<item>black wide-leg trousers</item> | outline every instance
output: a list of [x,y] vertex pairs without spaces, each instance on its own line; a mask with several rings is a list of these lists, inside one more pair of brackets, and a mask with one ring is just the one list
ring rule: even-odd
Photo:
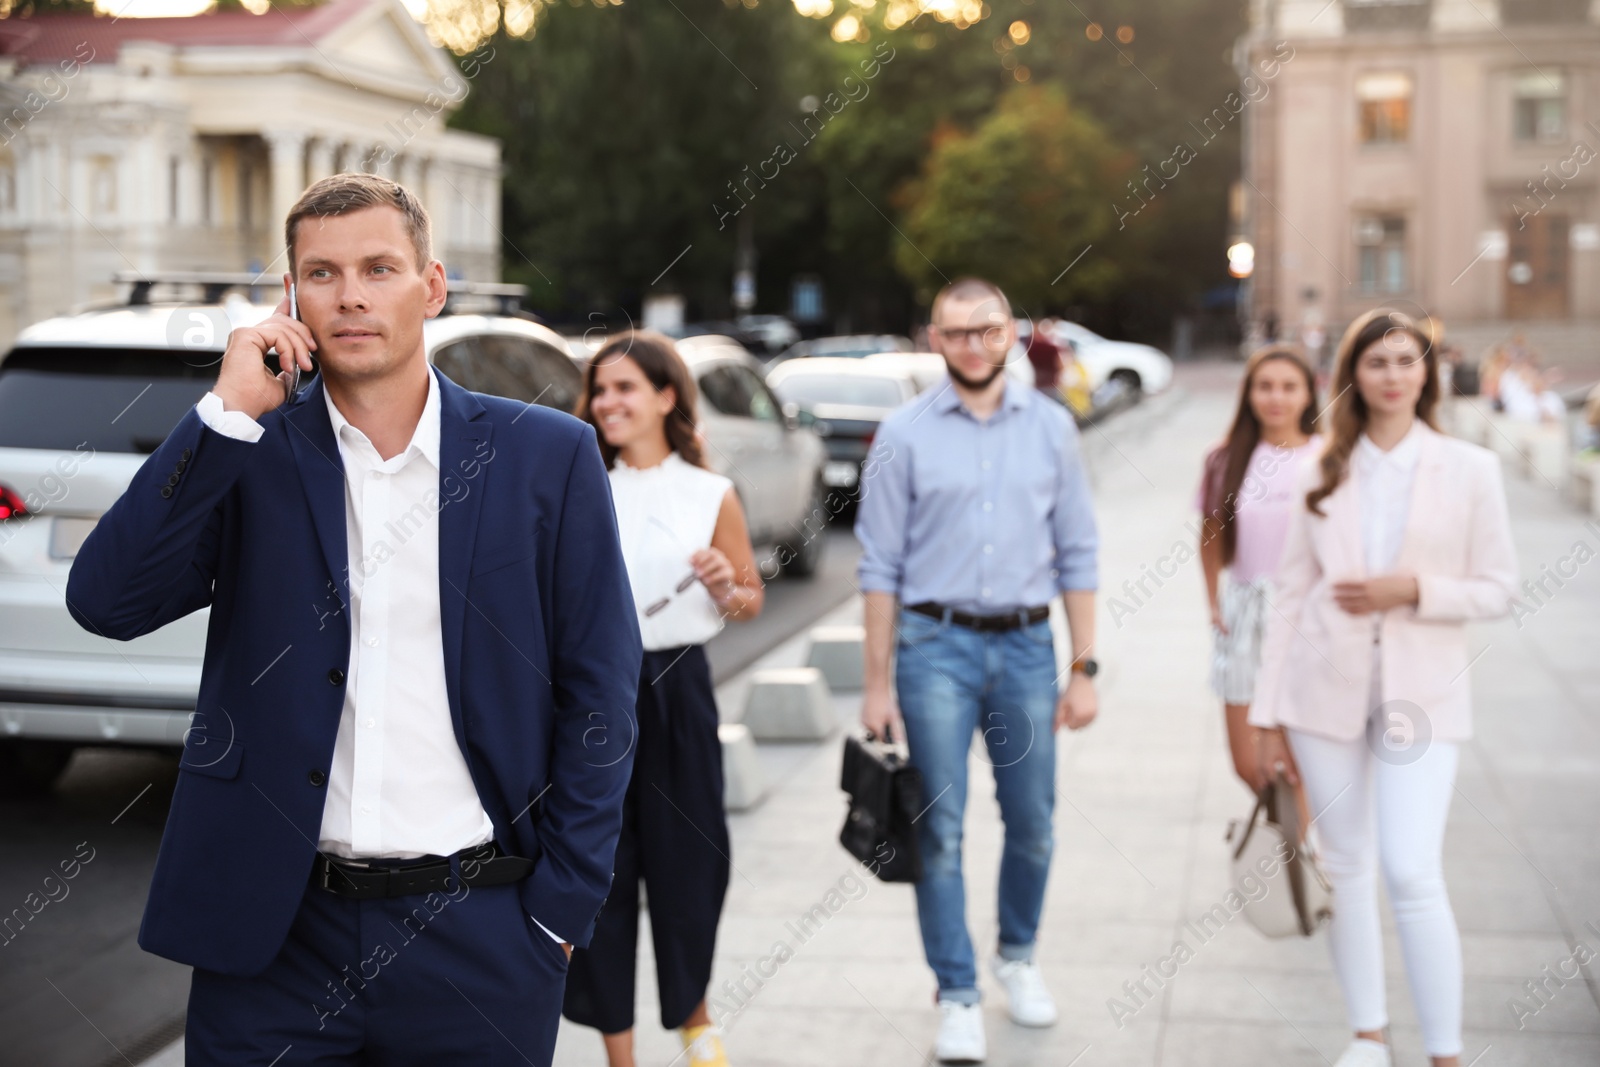
[[723,776],[717,714],[709,666],[702,645],[644,652],[637,704],[637,747],[615,859],[612,887],[598,917],[590,946],[573,952],[562,1012],[571,1021],[611,1034],[631,1029],[634,1025],[641,880],[645,886],[658,979],[662,1026],[677,1030],[705,996],[710,980],[716,933],[729,878],[730,848],[723,799]]

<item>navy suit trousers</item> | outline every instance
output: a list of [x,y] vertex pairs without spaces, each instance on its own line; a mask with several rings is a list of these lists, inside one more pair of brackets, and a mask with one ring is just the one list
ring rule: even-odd
[[452,881],[453,890],[355,902],[309,886],[282,949],[263,974],[238,978],[196,968],[191,986],[186,1041],[189,1067],[279,1067],[353,1065],[437,1067],[442,1064],[501,1066],[549,1065],[553,1056],[567,967],[564,948],[524,915],[516,885],[470,887]]

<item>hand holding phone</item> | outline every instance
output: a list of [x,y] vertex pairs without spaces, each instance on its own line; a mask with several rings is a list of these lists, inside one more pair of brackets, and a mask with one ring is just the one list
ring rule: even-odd
[[[239,410],[255,419],[281,405],[293,396],[300,372],[313,370],[312,354],[318,346],[308,327],[298,319],[297,295],[286,293],[271,316],[255,326],[237,327],[230,333],[214,391],[223,401],[225,410]],[[265,364],[269,353],[276,353],[279,372],[275,373]]]

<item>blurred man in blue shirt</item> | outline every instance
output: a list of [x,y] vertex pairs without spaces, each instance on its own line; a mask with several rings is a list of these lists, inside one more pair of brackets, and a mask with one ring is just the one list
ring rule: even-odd
[[[974,949],[966,926],[961,847],[967,788],[967,758],[974,732],[981,729],[1006,829],[999,884],[999,938],[992,969],[1007,992],[1011,1019],[1024,1026],[1050,1026],[1059,1016],[1033,957],[1052,849],[1056,728],[1081,729],[1096,717],[1094,635],[1097,535],[1075,425],[1065,409],[1006,379],[1003,364],[1017,337],[1008,299],[994,284],[970,277],[948,285],[934,301],[928,337],[945,360],[949,378],[887,417],[878,434],[878,462],[866,480],[855,531],[864,549],[858,575],[866,602],[864,726],[878,737],[903,734],[923,781],[925,810],[916,820],[925,873],[915,889],[924,948],[939,985],[938,1059],[975,1063],[986,1056]],[[1049,602],[1059,592],[1063,597],[1073,655],[1066,685],[1061,688],[1048,615]]]

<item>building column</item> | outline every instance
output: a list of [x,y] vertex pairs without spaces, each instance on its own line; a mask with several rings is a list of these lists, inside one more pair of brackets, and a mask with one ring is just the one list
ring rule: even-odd
[[284,221],[305,188],[304,153],[306,137],[301,131],[263,131],[262,136],[268,146],[269,156],[270,189],[268,231],[280,235]]
[[307,151],[306,181],[308,185],[316,182],[335,173],[335,144],[331,139],[319,136],[310,141]]

